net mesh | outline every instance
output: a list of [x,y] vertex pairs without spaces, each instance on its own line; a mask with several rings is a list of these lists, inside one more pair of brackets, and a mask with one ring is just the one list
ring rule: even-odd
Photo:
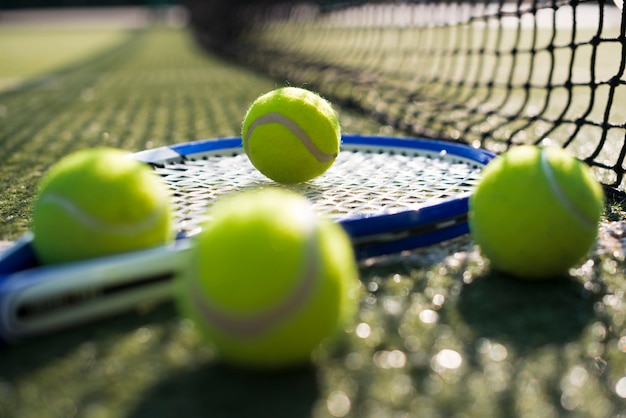
[[477,184],[483,165],[471,160],[444,153],[440,154],[420,150],[385,148],[367,148],[356,146],[345,146],[330,169],[322,176],[305,183],[290,185],[279,185],[263,176],[252,165],[242,150],[215,151],[189,156],[180,161],[174,161],[156,165],[155,170],[163,179],[170,190],[179,232],[188,235],[194,234],[207,219],[207,208],[221,197],[240,191],[268,187],[281,187],[296,191],[309,199],[319,214],[338,220],[394,213],[417,208],[427,204],[434,204],[443,200],[469,194]]
[[[599,180],[611,191],[624,191],[626,107],[625,14],[612,3],[578,0],[556,1],[427,1],[405,2],[310,2],[304,3],[240,2],[229,12],[217,1],[210,7],[199,8],[195,1],[188,1],[192,25],[200,42],[241,62],[272,75],[287,84],[307,86],[344,106],[355,109],[396,130],[428,138],[435,138],[465,143],[499,153],[517,144],[557,145],[569,149],[574,155],[590,164]],[[209,23],[216,20],[229,23],[227,32]]]

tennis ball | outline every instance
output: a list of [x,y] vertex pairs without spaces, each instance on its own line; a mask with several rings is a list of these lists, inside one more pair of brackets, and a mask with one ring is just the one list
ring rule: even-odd
[[200,234],[195,237],[186,271],[177,282],[176,298],[181,312],[195,323],[199,331],[216,349],[222,360],[235,366],[254,369],[271,369],[291,367],[307,362],[315,349],[324,341],[332,340],[354,315],[357,303],[358,273],[350,241],[340,226],[317,216],[308,200],[293,192],[271,188],[244,192],[225,198],[209,210],[209,220]]
[[334,162],[339,152],[340,140],[340,126],[336,115],[330,103],[315,93],[301,88],[287,87],[272,91],[261,96],[253,102],[244,119],[242,129],[242,137],[243,147],[253,165],[263,174],[276,182],[288,184],[304,182],[323,174]]
[[483,171],[483,176],[470,200],[469,224],[472,237],[495,269],[523,278],[534,279],[548,278],[563,275],[589,251],[597,236],[598,225],[604,206],[604,197],[601,185],[595,180],[589,168],[562,149],[554,147],[542,148],[528,145],[514,148],[493,160]]
[[125,151],[108,148],[95,148],[77,152],[65,157],[52,166],[40,183],[32,214],[33,245],[37,258],[43,263],[60,263],[130,251],[165,243],[173,238],[171,210],[166,187],[147,165],[126,157]]

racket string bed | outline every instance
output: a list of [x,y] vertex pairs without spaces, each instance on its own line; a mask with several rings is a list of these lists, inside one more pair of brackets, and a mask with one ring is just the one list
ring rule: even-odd
[[197,156],[159,165],[155,169],[171,190],[179,231],[186,235],[195,233],[207,219],[206,210],[223,196],[252,188],[275,187],[287,188],[302,194],[311,200],[320,216],[327,216],[337,221],[346,219],[390,214],[408,210],[416,210],[425,205],[431,205],[440,201],[470,193],[478,181],[482,166],[435,153],[417,153],[413,155],[386,150],[364,152],[358,149],[344,149],[339,155],[332,168],[322,176],[304,184],[281,185],[265,178],[251,164],[244,153],[235,154],[231,153]]

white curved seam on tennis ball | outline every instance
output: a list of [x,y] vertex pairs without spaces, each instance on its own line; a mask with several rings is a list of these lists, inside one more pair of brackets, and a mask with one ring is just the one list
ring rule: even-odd
[[296,284],[291,293],[279,303],[261,312],[257,312],[247,317],[240,317],[220,311],[210,299],[206,292],[201,291],[197,277],[193,277],[189,290],[192,302],[206,321],[217,328],[222,332],[242,338],[252,338],[261,335],[296,313],[302,306],[310,295],[319,277],[319,257],[317,232],[313,230],[309,234],[304,246],[303,254],[304,262],[295,282]]
[[134,235],[148,230],[154,227],[163,214],[165,207],[164,202],[159,202],[155,209],[146,217],[138,221],[131,223],[118,223],[106,222],[89,215],[76,205],[70,200],[55,193],[46,193],[40,199],[41,203],[55,204],[59,206],[78,222],[88,228],[99,231],[103,231],[123,235]]
[[321,163],[333,161],[337,157],[337,153],[327,153],[319,149],[313,142],[306,132],[294,121],[279,113],[271,112],[259,117],[249,126],[248,131],[244,139],[244,148],[248,153],[249,149],[249,139],[253,131],[259,126],[269,124],[281,124],[291,131],[301,142],[312,155]]
[[557,199],[563,207],[582,223],[585,228],[596,229],[596,224],[592,221],[566,196],[564,191],[559,184],[552,168],[548,162],[545,150],[541,150],[540,154],[541,168],[548,181],[549,185]]

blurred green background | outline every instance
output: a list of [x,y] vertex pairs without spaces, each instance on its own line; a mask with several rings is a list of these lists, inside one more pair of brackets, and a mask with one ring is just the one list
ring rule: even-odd
[[[129,314],[0,349],[0,418],[9,417],[353,417],[626,417],[626,288],[623,214],[620,204],[608,204],[596,249],[564,279],[534,283],[495,275],[468,236],[426,249],[364,261],[360,266],[362,288],[359,314],[340,339],[315,352],[310,366],[282,373],[261,374],[237,370],[220,364],[212,348],[200,340],[188,322],[179,317],[174,305],[140,306]],[[57,160],[72,151],[96,145],[108,145],[134,151],[203,138],[237,135],[246,106],[260,94],[287,83],[285,79],[274,79],[198,48],[181,22],[138,12],[131,24],[119,24],[129,18],[130,8],[117,18],[95,26],[93,19],[45,26],[40,20],[0,25],[0,240],[14,240],[28,230],[34,190],[43,173]],[[338,105],[337,109],[344,132],[400,134],[393,129]]]

